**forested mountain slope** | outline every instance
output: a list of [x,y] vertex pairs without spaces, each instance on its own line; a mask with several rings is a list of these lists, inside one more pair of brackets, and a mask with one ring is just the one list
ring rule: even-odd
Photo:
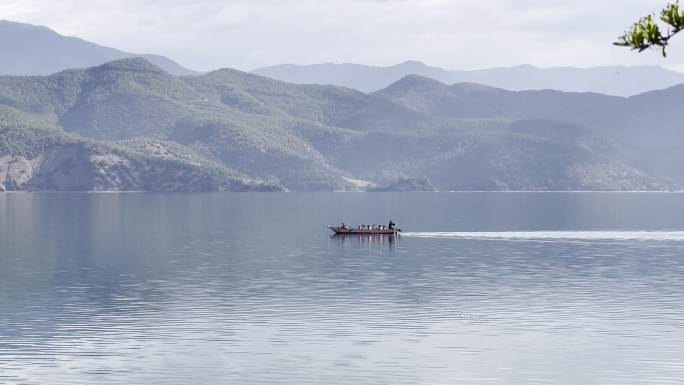
[[[281,187],[293,190],[356,190],[362,186],[389,185],[400,178],[427,177],[438,190],[634,190],[676,188],[684,178],[683,172],[661,168],[656,152],[678,138],[676,114],[667,110],[665,100],[684,97],[677,88],[627,98],[588,93],[567,93],[555,91],[510,91],[468,83],[449,85],[418,76],[408,76],[371,95],[343,87],[291,84],[227,68],[196,76],[173,76],[143,59],[125,59],[82,70],[70,70],[43,77],[0,76],[0,107],[6,116],[4,126],[8,130],[32,130],[34,138],[54,138],[87,146],[100,146],[107,155],[114,150],[151,157],[162,154],[183,164],[192,163],[200,175],[206,169],[221,170],[222,182],[197,183],[204,188],[178,186],[196,182],[182,181],[172,188],[160,183],[162,190],[272,189]],[[15,144],[32,142],[25,136],[13,136],[13,146],[0,147],[0,156],[22,156]],[[639,139],[645,129],[662,139],[645,144]],[[151,185],[123,184],[114,189],[153,189]],[[82,184],[82,189],[108,189],[107,184]],[[230,176],[241,179],[248,188],[226,183]],[[636,107],[653,104],[652,110],[645,112]],[[649,121],[659,121],[658,127],[649,125]],[[146,166],[134,162],[134,168]]]

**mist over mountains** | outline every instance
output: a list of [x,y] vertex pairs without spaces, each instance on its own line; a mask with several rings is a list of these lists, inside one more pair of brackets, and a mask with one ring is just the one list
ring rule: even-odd
[[[280,65],[256,69],[252,73],[291,83],[302,84],[322,84],[342,86],[366,92],[374,92],[384,88],[408,75],[418,75],[434,79],[446,84],[470,82],[511,90],[530,90],[551,89],[570,92],[595,92],[609,95],[630,96],[649,91],[667,88],[684,82],[684,74],[655,66],[615,66],[584,68],[562,67],[541,69],[528,65],[512,67],[475,70],[448,70],[427,65],[418,61],[409,61],[396,65],[383,67],[349,63],[337,64],[330,63],[309,65]],[[191,75],[199,73],[183,67],[165,56],[149,54],[134,54],[96,44],[74,37],[63,36],[47,27],[9,21],[0,19],[0,49],[3,53],[3,59],[0,63],[0,75],[47,75],[69,69],[88,68],[123,58],[142,57],[170,73],[176,75]]]
[[172,60],[160,55],[129,53],[96,44],[74,37],[63,36],[45,26],[38,26],[4,20],[0,20],[0,50],[3,54],[0,63],[0,75],[47,75],[68,69],[85,68],[99,65],[118,59],[134,57],[143,57],[168,72],[177,75],[190,75],[196,72],[185,68]]
[[448,70],[430,66],[418,61],[408,61],[397,65],[383,67],[349,63],[337,64],[330,63],[309,65],[280,65],[255,69],[253,73],[292,83],[303,84],[328,84],[352,88],[365,92],[373,92],[386,87],[405,76],[414,74],[434,79],[447,84],[470,82],[517,91],[550,89],[571,92],[592,92],[620,96],[629,96],[649,91],[670,87],[684,82],[684,74],[655,66],[612,66],[587,68],[559,67],[544,69],[528,65],[476,70]]

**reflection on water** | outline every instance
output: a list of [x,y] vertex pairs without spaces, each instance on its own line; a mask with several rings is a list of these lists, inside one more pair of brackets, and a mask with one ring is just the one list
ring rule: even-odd
[[[209,384],[220,383],[501,384],[677,384],[684,374],[684,318],[680,306],[684,297],[684,243],[678,237],[684,226],[684,195],[673,194],[470,194],[16,194],[0,195],[0,384]],[[370,236],[330,236],[324,225],[345,217],[366,223],[401,216],[399,224],[412,232],[393,238]]]
[[366,248],[373,248],[390,251],[394,250],[396,244],[400,241],[400,235],[378,234],[334,234],[330,236],[331,242],[340,247],[350,247],[359,249]]

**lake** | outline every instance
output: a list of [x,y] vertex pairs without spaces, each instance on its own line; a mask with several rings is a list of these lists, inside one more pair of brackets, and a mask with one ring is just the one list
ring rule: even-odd
[[[116,194],[0,193],[0,383],[20,384],[675,384],[684,376],[684,194],[666,193],[328,193]],[[398,238],[332,237],[326,224],[385,224],[391,218],[406,232]]]

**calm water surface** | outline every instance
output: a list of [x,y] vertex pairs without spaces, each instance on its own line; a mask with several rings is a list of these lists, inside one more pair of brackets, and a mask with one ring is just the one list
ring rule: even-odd
[[[594,193],[500,193],[274,194],[0,194],[0,384],[599,384],[676,384],[684,380],[684,194]],[[355,224],[376,224],[391,217],[408,232],[398,239],[334,238],[324,226],[342,219]]]

